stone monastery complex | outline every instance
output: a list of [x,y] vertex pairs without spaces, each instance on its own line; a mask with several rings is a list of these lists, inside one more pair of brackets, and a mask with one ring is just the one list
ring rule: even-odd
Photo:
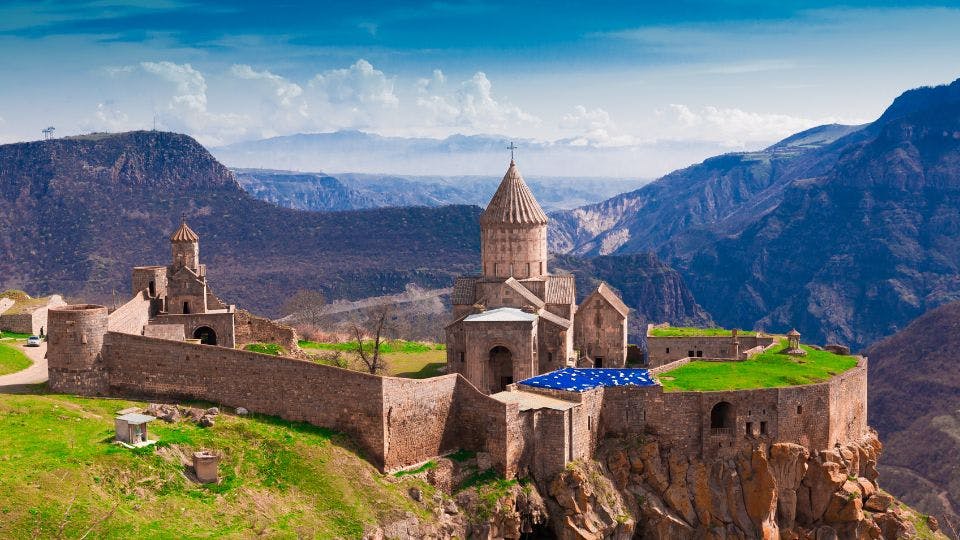
[[[272,356],[234,349],[238,334],[255,323],[241,320],[240,311],[218,299],[207,286],[205,265],[200,263],[198,235],[183,222],[170,239],[173,259],[169,265],[134,268],[132,299],[111,313],[100,305],[64,305],[48,309],[48,382],[53,390],[79,394],[203,400],[339,430],[351,436],[369,459],[385,472],[410,466],[462,449],[487,454],[493,467],[507,478],[529,475],[547,480],[575,459],[591,458],[604,437],[656,435],[662,446],[702,457],[724,457],[787,441],[814,452],[858,441],[867,435],[867,359],[857,357],[855,366],[821,383],[724,391],[666,390],[657,377],[693,361],[738,362],[781,345],[780,338],[758,335],[649,337],[649,369],[625,368],[628,308],[613,290],[602,284],[577,306],[573,276],[550,275],[547,264],[547,218],[522,178],[513,161],[481,219],[481,275],[457,278],[452,296],[453,312],[447,330],[448,374],[421,380],[371,375],[293,358]],[[790,347],[801,352],[798,336],[790,335]]]

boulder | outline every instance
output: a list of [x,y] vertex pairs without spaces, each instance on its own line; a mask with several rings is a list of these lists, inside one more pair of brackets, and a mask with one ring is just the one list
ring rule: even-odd
[[881,492],[877,492],[868,498],[864,504],[864,509],[871,512],[878,513],[886,512],[891,506],[893,502],[893,497],[887,493]]
[[[829,503],[834,492],[847,481],[847,477],[839,463],[828,461],[811,463],[802,484],[809,488],[810,506],[810,521],[815,522],[821,519]],[[834,456],[822,451],[821,458]]]
[[862,495],[860,492],[859,485],[855,482],[848,480],[836,491],[832,494],[826,509],[823,515],[823,521],[830,523],[838,523],[862,521],[864,517],[862,510]]
[[790,443],[777,443],[772,446],[769,465],[777,490],[777,514],[779,527],[784,530],[789,530],[793,529],[797,513],[798,496],[797,492],[806,473],[808,467],[807,462],[809,454],[805,447]]
[[215,425],[214,418],[209,415],[203,415],[198,422],[200,426],[205,427],[212,427]]
[[204,411],[206,415],[215,416],[219,414],[219,408],[217,407],[210,407]]
[[408,493],[412,500],[418,502],[422,502],[423,498],[423,494],[421,490],[415,487],[411,487],[408,491]]
[[779,538],[779,530],[776,520],[777,499],[776,482],[770,471],[767,458],[763,450],[758,448],[752,451],[749,462],[743,454],[738,455],[737,470],[740,475],[744,498],[744,505],[747,513],[762,538]]
[[249,410],[243,407],[237,407],[235,411],[238,416],[244,416],[248,414],[249,414]]

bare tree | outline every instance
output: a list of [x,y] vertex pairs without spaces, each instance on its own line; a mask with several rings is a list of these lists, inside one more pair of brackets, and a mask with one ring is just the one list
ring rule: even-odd
[[369,334],[372,334],[372,345],[369,350],[365,350],[363,345],[364,331],[359,325],[353,323],[353,328],[356,338],[358,355],[366,367],[368,372],[372,374],[379,374],[386,370],[386,363],[380,350],[382,345],[385,340],[383,334],[384,326],[389,314],[390,306],[384,306],[372,314],[370,319],[372,328]]

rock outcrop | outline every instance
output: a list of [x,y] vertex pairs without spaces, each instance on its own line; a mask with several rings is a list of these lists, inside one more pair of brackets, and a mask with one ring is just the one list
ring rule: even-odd
[[762,446],[726,459],[705,460],[671,449],[660,447],[656,440],[638,444],[634,441],[609,440],[598,454],[599,462],[576,463],[549,483],[547,506],[551,511],[551,523],[558,539],[632,538],[673,539],[727,538],[802,539],[889,539],[918,537],[917,523],[936,530],[936,521],[918,515],[878,488],[876,466],[882,447],[874,433],[855,443],[810,454],[806,448],[789,442]]

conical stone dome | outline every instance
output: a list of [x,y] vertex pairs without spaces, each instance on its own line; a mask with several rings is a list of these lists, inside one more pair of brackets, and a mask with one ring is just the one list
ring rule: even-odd
[[480,217],[480,224],[485,225],[501,224],[522,225],[547,225],[548,218],[524,181],[514,161],[511,160],[509,167],[498,188],[485,210]]
[[185,242],[198,242],[200,237],[187,225],[185,221],[182,221],[180,226],[172,235],[170,239],[171,241],[176,243]]

